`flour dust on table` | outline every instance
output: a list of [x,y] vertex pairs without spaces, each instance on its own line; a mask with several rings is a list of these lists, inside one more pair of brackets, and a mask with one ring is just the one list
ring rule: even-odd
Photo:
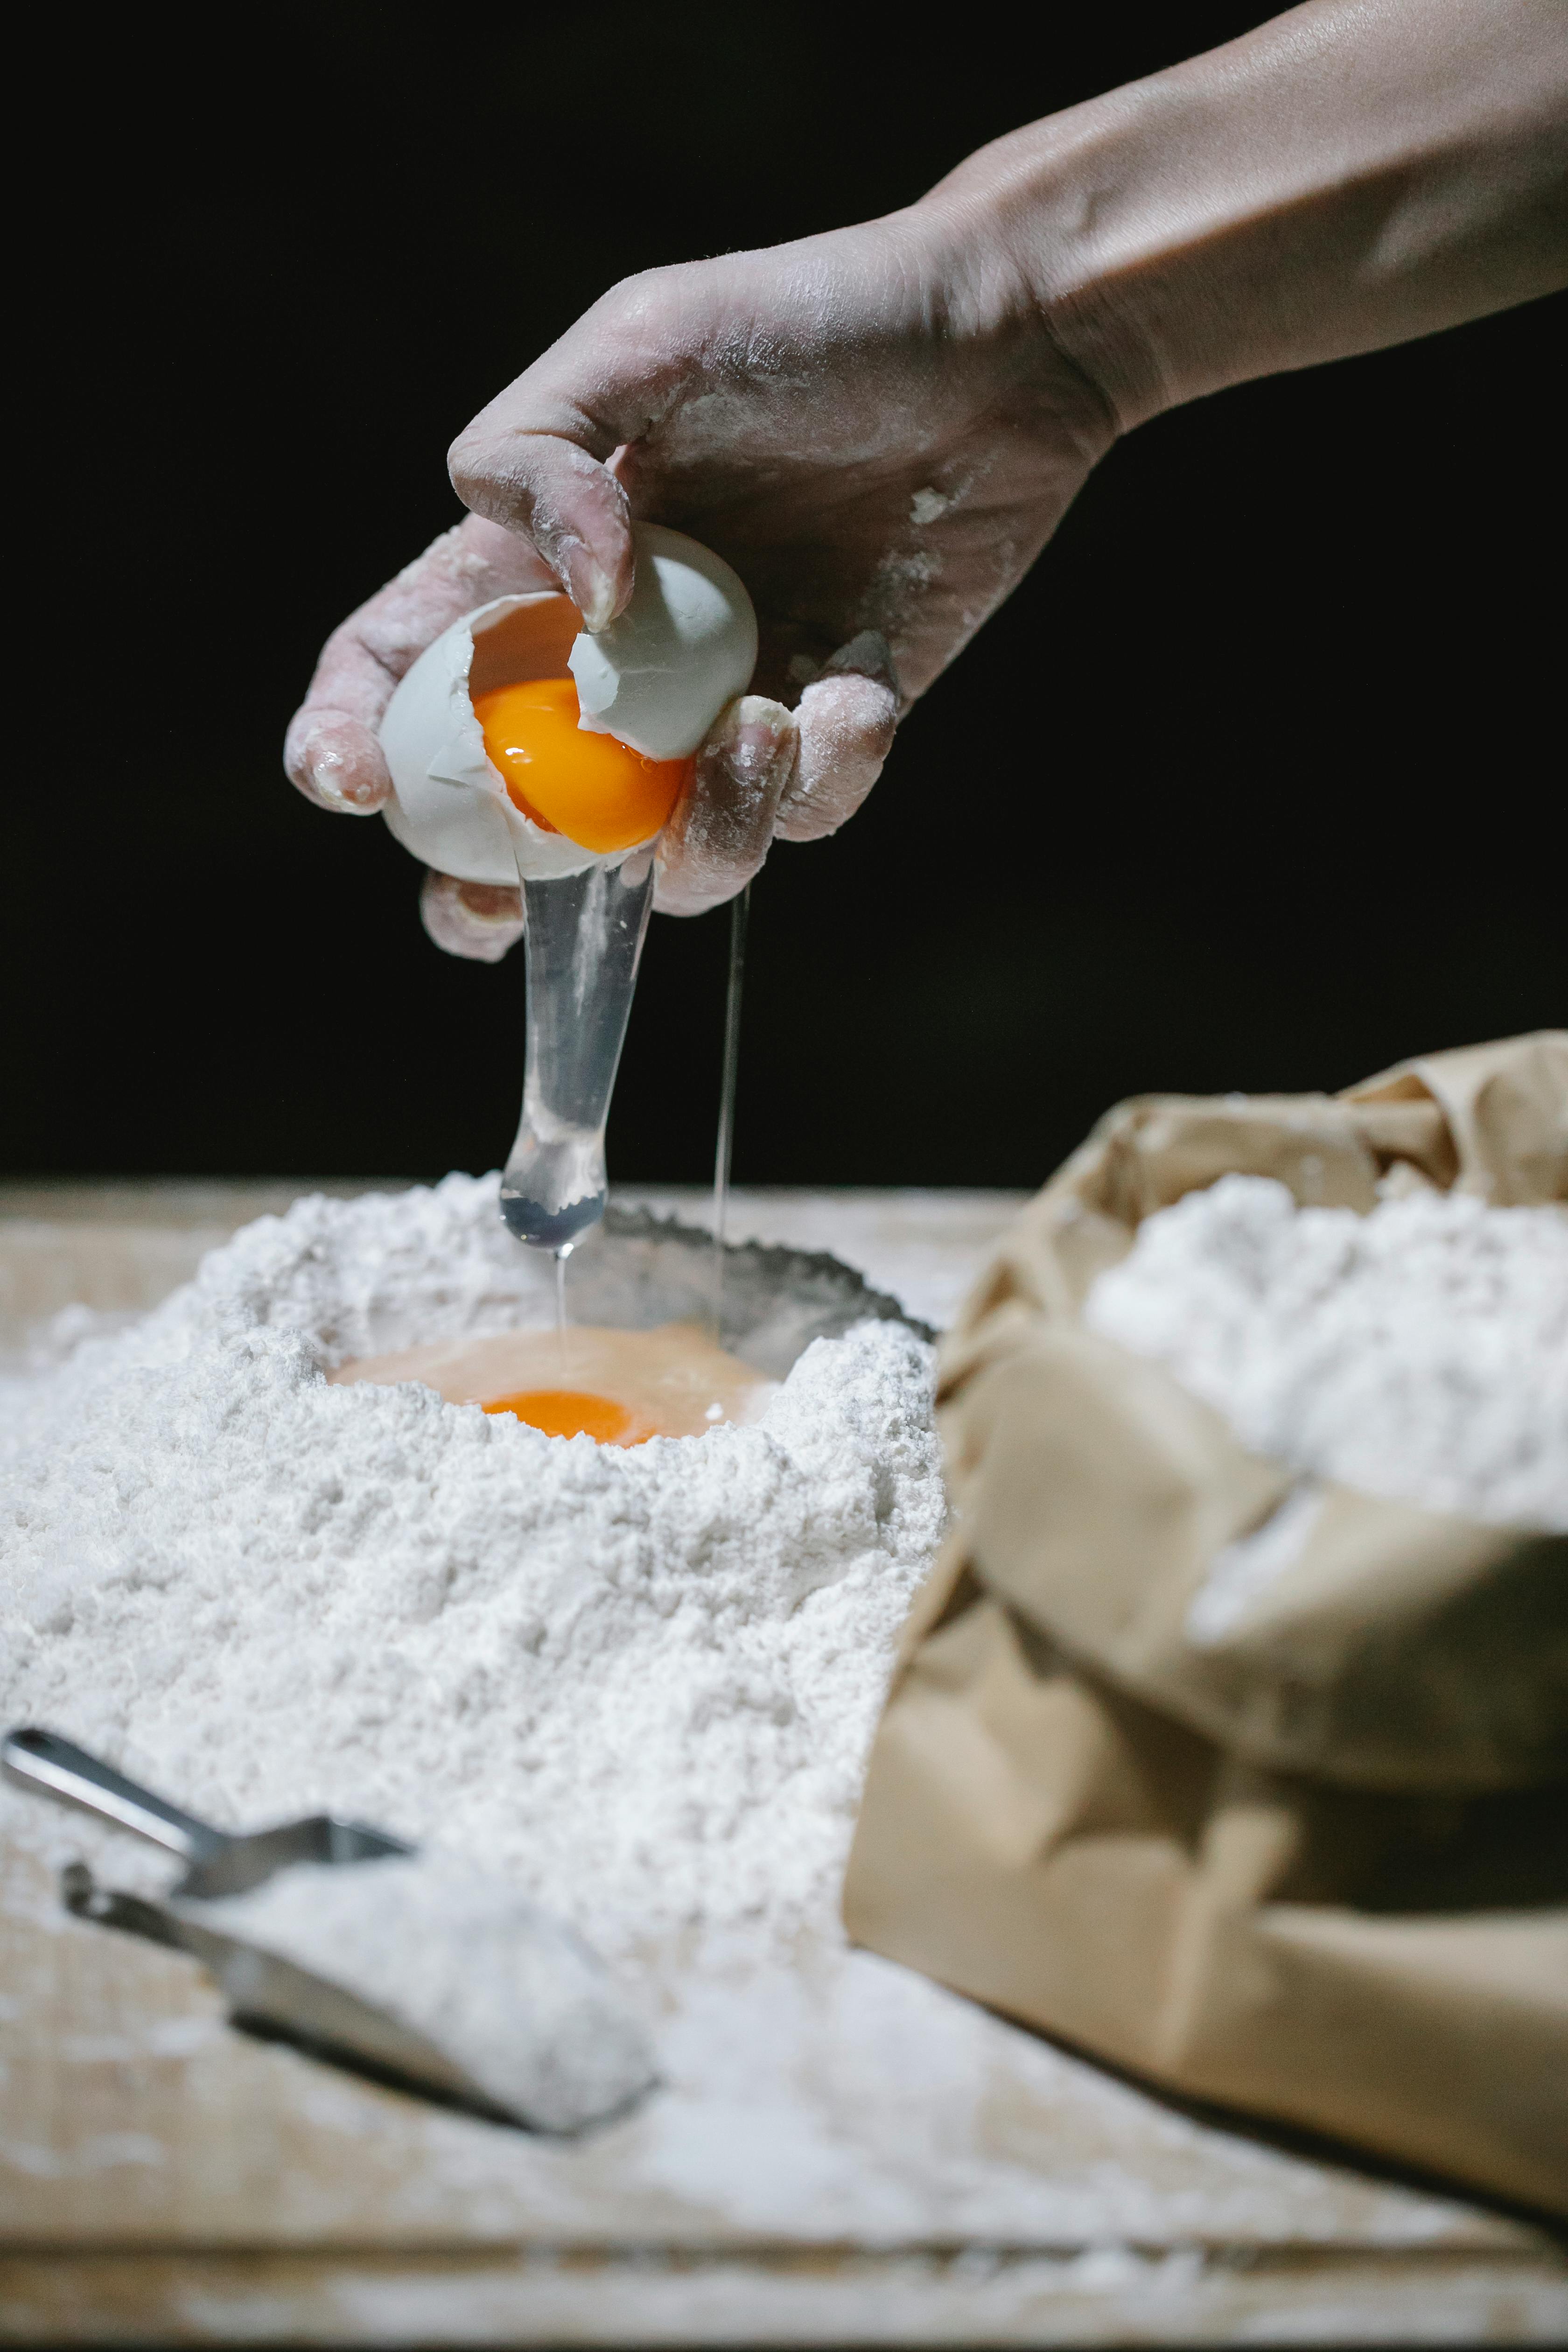
[[[945,1507],[931,1417],[931,1351],[902,1324],[872,1321],[809,1346],[756,1421],[625,1449],[554,1437],[416,1386],[334,1385],[326,1374],[353,1359],[504,1329],[520,1320],[523,1256],[496,1217],[496,1180],[451,1176],[434,1188],[346,1202],[312,1197],[243,1230],[186,1286],[132,1328],[82,1341],[66,1362],[18,1388],[10,1419],[0,1570],[0,1718],[54,1725],[217,1820],[247,1826],[329,1805],[503,1872],[613,1955],[674,1934],[745,1928],[774,1942],[831,1918],[868,1747],[908,1602],[941,1540]],[[6,1829],[36,1845],[93,1851],[101,1834],[8,1795]]]
[[[520,1320],[524,1259],[496,1220],[494,1184],[457,1178],[394,1201],[306,1202],[237,1235],[184,1291],[131,1330],[86,1338],[81,1310],[60,1320],[70,1360],[16,1389],[0,1534],[0,1709],[71,1730],[198,1809],[247,1826],[331,1802],[508,1874],[635,1970],[657,2021],[660,2092],[582,2145],[530,2138],[381,2095],[279,2053],[243,2053],[247,2080],[317,2161],[282,2184],[307,2231],[397,2173],[398,2212],[430,2242],[465,2226],[601,2244],[611,2212],[656,2238],[672,2210],[706,2243],[730,2233],[805,2243],[1091,2247],[1083,2262],[1148,2274],[1134,2332],[1179,2333],[1179,2281],[1205,2244],[1465,2246],[1479,2224],[1444,2199],[1373,2181],[1149,2103],[1135,2088],[893,1963],[845,1947],[835,1900],[868,1744],[908,1600],[943,1530],[927,1351],[900,1326],[877,1323],[809,1349],[756,1423],[623,1450],[550,1438],[419,1389],[329,1384],[323,1373],[357,1359],[500,1332]],[[0,1906],[47,1936],[77,1934],[35,1857],[102,1851],[112,1833],[0,1788]],[[189,2048],[191,2100],[210,2103],[236,2051],[195,1985],[174,2017],[129,2021],[118,2056]],[[71,2181],[103,2160],[62,2099],[51,2145],[0,2154]],[[184,2148],[174,2136],[151,2143],[154,2180],[179,2178]],[[104,1875],[130,1885],[146,1850],[121,1837]],[[994,1237],[976,1221],[972,1258]]]

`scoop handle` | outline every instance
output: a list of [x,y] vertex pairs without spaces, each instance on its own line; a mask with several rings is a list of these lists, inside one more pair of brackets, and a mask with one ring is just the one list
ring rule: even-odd
[[7,1779],[140,1834],[193,1864],[215,1856],[231,1843],[228,1834],[199,1821],[135,1782],[61,1736],[39,1727],[13,1728],[0,1743],[0,1767]]

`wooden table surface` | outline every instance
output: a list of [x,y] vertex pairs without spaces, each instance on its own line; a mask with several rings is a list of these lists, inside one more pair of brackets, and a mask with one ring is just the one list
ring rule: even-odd
[[[1549,2342],[1568,2339],[1568,2260],[1560,2242],[1516,2218],[1170,2105],[869,1955],[807,1951],[782,1986],[711,1980],[698,1998],[670,1990],[666,2089],[638,2116],[569,2147],[432,2108],[233,2032],[195,1962],[68,1918],[33,1838],[0,1843],[0,2342],[64,2344],[936,2344]],[[0,1345],[75,1300],[113,1313],[150,1305],[244,1217],[281,1205],[298,1186],[197,1186],[0,1190]],[[837,1251],[930,1319],[944,1319],[1017,1201],[1010,1194],[742,1194],[733,1230]],[[725,2033],[766,2038],[771,2057],[747,2100],[726,2099],[710,2053]],[[644,1195],[691,1213],[700,1195]]]

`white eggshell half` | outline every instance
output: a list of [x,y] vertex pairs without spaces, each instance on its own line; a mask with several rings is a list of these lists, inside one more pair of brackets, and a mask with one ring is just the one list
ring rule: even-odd
[[758,641],[756,617],[749,594],[736,572],[718,556],[684,534],[655,524],[633,525],[637,583],[628,607],[603,631],[577,635],[569,663],[578,688],[582,729],[611,734],[647,757],[662,761],[686,757],[695,751],[727,702],[747,690],[755,667]]
[[564,674],[570,645],[580,630],[580,615],[568,598],[553,591],[499,598],[454,622],[415,662],[391,698],[379,734],[395,795],[383,811],[389,828],[405,847],[428,866],[465,881],[515,886],[520,878],[543,879],[619,863],[629,852],[596,853],[533,824],[510,802],[503,780],[487,756],[470,694],[504,682]]

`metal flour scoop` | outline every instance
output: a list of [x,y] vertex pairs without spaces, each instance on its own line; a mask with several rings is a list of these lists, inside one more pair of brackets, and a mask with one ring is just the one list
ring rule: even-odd
[[655,2081],[648,2038],[596,1957],[567,1927],[504,1883],[376,1830],[325,1813],[245,1835],[206,1825],[53,1732],[25,1727],[0,1742],[0,1763],[9,1780],[142,1835],[185,1862],[185,1875],[158,1901],[103,1887],[79,1862],[62,1874],[66,1904],[78,1915],[193,1953],[219,1982],[235,2021],[505,2120],[552,2132],[573,2132],[625,2108]]

